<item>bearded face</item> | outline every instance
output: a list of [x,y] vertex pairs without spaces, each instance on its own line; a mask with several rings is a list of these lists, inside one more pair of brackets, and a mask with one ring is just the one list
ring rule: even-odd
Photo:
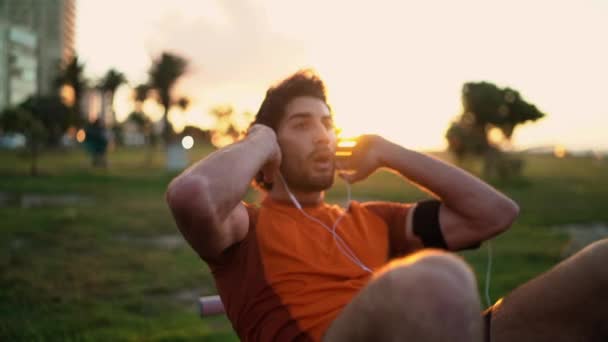
[[289,187],[296,191],[309,192],[317,192],[327,190],[333,185],[334,179],[335,164],[334,155],[336,147],[336,138],[332,118],[328,107],[322,100],[312,97],[304,96],[293,99],[286,107],[286,113],[280,124],[277,134],[282,156],[281,167],[281,172]]
[[334,155],[330,149],[326,147],[315,150],[307,155],[302,157],[290,156],[284,154],[283,161],[281,167],[281,172],[289,187],[295,190],[305,192],[316,192],[328,190],[333,185],[335,168],[334,159]]

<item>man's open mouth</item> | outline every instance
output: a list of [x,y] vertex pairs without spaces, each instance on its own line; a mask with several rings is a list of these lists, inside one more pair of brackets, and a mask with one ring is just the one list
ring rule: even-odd
[[328,151],[324,151],[314,154],[312,160],[316,168],[330,168],[333,164],[333,154]]
[[331,156],[327,156],[323,155],[324,156],[318,156],[313,159],[313,161],[319,163],[323,163],[330,162],[331,160]]

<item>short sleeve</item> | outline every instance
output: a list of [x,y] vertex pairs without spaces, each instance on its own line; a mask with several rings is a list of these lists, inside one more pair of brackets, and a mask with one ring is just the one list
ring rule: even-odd
[[208,265],[214,274],[227,267],[230,268],[235,262],[238,263],[238,260],[246,255],[246,250],[249,240],[254,233],[255,235],[255,230],[259,209],[259,208],[251,204],[245,202],[241,202],[246,208],[249,219],[249,224],[248,231],[244,239],[227,248],[216,260],[204,260]]
[[379,201],[372,202],[366,202],[361,205],[372,212],[382,219],[386,224],[388,228],[389,250],[389,259],[407,254],[409,250],[406,237],[406,221],[409,211],[413,207],[413,203],[402,203]]

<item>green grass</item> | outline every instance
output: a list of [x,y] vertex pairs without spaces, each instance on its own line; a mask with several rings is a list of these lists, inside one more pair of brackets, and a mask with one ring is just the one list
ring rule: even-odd
[[[165,188],[174,175],[164,171],[162,153],[157,151],[151,163],[146,163],[146,151],[137,149],[120,149],[110,154],[108,170],[91,169],[86,155],[80,150],[46,152],[40,160],[41,177],[29,177],[27,161],[14,152],[0,151],[0,192],[12,198],[7,205],[0,206],[0,340],[5,341],[233,341],[237,340],[228,321],[223,317],[199,319],[194,302],[196,296],[215,293],[213,280],[207,268],[186,244],[162,246],[161,239],[174,237],[178,234],[164,201]],[[549,227],[570,223],[608,222],[608,211],[603,207],[608,201],[608,163],[585,158],[557,159],[547,156],[527,157],[524,177],[516,182],[495,185],[518,201],[522,209],[520,217],[512,229],[493,241],[494,263],[491,292],[494,299],[505,294],[519,284],[548,269],[560,260],[560,252],[567,238]],[[403,201],[413,201],[424,198],[425,194],[389,172],[379,172],[363,183],[353,186],[353,198],[363,200],[377,199]],[[81,201],[65,205],[23,208],[17,203],[21,195],[45,195],[70,194],[83,197]],[[485,279],[486,250],[483,246],[480,250],[462,253],[476,271],[481,285]],[[345,186],[338,182],[328,194],[328,200],[341,203],[345,200]],[[200,148],[190,151],[191,161],[208,154],[209,149]]]

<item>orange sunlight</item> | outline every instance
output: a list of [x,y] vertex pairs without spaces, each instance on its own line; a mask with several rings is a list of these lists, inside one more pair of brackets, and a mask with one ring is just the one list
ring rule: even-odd
[[[151,58],[161,51],[172,51],[190,60],[189,72],[177,84],[174,94],[191,98],[192,104],[186,113],[171,110],[171,120],[177,128],[192,124],[205,128],[213,127],[214,120],[209,113],[213,106],[231,104],[237,112],[256,112],[268,86],[301,68],[313,67],[326,82],[337,126],[343,129],[342,136],[350,137],[373,132],[410,148],[438,150],[446,147],[445,132],[450,122],[461,110],[460,96],[462,84],[471,81],[489,81],[501,87],[512,87],[548,115],[536,123],[518,126],[512,138],[516,147],[562,144],[569,148],[608,148],[603,130],[608,124],[608,113],[603,101],[608,70],[608,45],[600,43],[608,29],[608,6],[600,2],[511,1],[508,6],[496,1],[466,0],[461,2],[413,1],[367,3],[312,0],[302,3],[273,0],[241,0],[229,3],[213,0],[183,0],[146,2],[109,0],[103,3],[79,2],[77,48],[91,74],[101,75],[112,66],[124,71],[132,85],[145,82]],[[131,94],[122,89],[115,102],[118,119],[123,121],[132,110]],[[162,117],[162,108],[149,100],[143,106],[154,121]],[[132,13],[138,13],[138,25],[133,25]],[[113,25],[107,26],[107,17],[113,18]]]

